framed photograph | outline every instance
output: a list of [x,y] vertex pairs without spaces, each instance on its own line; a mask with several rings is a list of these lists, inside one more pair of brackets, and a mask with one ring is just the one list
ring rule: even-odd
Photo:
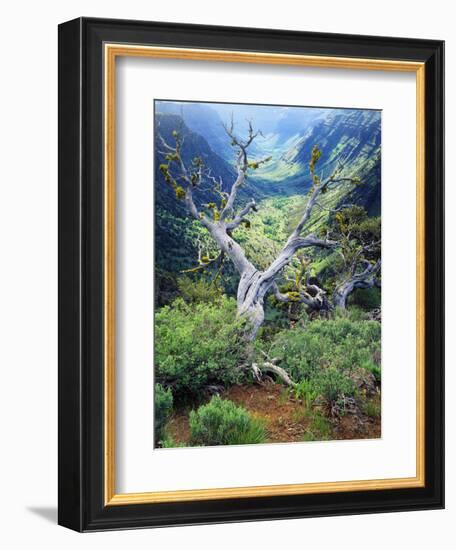
[[443,435],[443,265],[444,45],[441,41],[80,18],[59,26],[59,524],[78,531],[86,531],[442,508],[444,504]]

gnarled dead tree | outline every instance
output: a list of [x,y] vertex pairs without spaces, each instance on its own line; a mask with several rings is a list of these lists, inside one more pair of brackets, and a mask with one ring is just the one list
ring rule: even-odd
[[[237,313],[249,321],[250,329],[247,337],[252,341],[264,320],[264,298],[270,292],[274,292],[277,298],[282,301],[298,300],[310,306],[325,303],[324,291],[316,287],[312,290],[309,283],[293,296],[283,294],[278,290],[277,281],[285,268],[291,261],[298,251],[311,247],[329,249],[337,247],[339,243],[328,236],[321,237],[312,232],[306,233],[305,228],[320,195],[338,186],[348,183],[360,183],[358,177],[342,176],[342,163],[332,175],[323,179],[316,174],[315,169],[322,152],[314,145],[309,165],[312,181],[307,203],[297,224],[284,245],[275,258],[266,269],[260,270],[248,259],[242,247],[233,237],[233,231],[242,224],[249,226],[248,214],[257,210],[257,205],[253,199],[248,202],[240,210],[236,210],[235,205],[239,189],[244,185],[248,172],[269,161],[270,157],[257,160],[249,160],[248,153],[250,146],[259,134],[249,122],[247,137],[243,139],[236,135],[233,122],[225,128],[227,134],[236,153],[236,177],[229,191],[224,190],[223,181],[215,179],[199,157],[195,157],[189,166],[183,161],[182,148],[183,139],[179,132],[173,131],[174,144],[169,143],[159,134],[159,139],[162,145],[165,162],[159,166],[167,184],[173,188],[177,199],[184,200],[189,214],[206,228],[224,255],[231,260],[240,276],[237,292]],[[200,211],[194,202],[194,191],[204,182],[212,182],[212,189],[220,198],[217,205],[214,201],[203,206],[204,210]]]

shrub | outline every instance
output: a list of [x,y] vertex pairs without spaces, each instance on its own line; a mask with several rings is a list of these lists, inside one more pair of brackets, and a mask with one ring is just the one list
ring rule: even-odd
[[285,369],[293,380],[298,382],[304,379],[311,377],[313,372],[317,369],[325,353],[325,342],[318,335],[310,334],[307,330],[301,329],[297,329],[291,330],[287,329],[277,334],[273,341],[269,354],[270,357],[278,358],[282,367]]
[[381,370],[380,366],[371,361],[368,361],[364,363],[363,362],[362,366],[365,370],[371,373],[375,378],[377,383],[380,384],[381,382]]
[[171,387],[176,400],[186,400],[199,396],[206,385],[232,384],[240,379],[240,372],[238,367],[242,362],[244,346],[242,339],[242,331],[243,323],[236,319],[236,301],[223,296],[217,304],[208,304],[200,303],[192,305],[187,304],[181,299],[176,300],[171,306],[165,306],[155,316],[155,357],[157,381],[167,387]]
[[157,443],[163,439],[164,435],[164,428],[173,410],[173,396],[170,389],[165,390],[161,384],[155,384],[154,409],[154,414],[155,442]]
[[355,386],[353,382],[342,373],[333,367],[328,367],[330,368],[322,369],[312,378],[311,383],[314,390],[317,394],[322,396],[330,403],[336,402],[343,396],[349,397],[354,395],[355,391]]
[[266,439],[266,434],[264,423],[258,419],[253,418],[244,408],[237,406],[232,402],[228,400],[224,400],[215,395],[208,404],[202,406],[196,411],[190,413],[189,421],[192,445],[229,445],[250,444],[263,443]]
[[331,437],[331,423],[321,413],[317,411],[307,415],[307,417],[309,424],[303,437],[303,441],[320,441],[329,440]]
[[375,402],[376,401],[369,400],[365,402],[363,402],[361,407],[363,412],[368,416],[372,418],[376,418],[380,417],[381,413],[381,408],[380,404]]
[[367,313],[360,307],[356,305],[352,305],[347,309],[343,309],[339,307],[336,307],[333,314],[335,319],[345,319],[349,321],[357,322],[360,321],[367,320]]
[[161,443],[161,447],[164,448],[178,448],[186,446],[182,443],[177,443],[172,436],[168,435],[165,435],[162,440]]
[[381,328],[380,323],[373,321],[355,321],[348,318],[341,318],[333,320],[325,321],[318,320],[313,322],[308,325],[307,330],[310,334],[317,334],[322,337],[327,338],[334,344],[341,344],[346,338],[350,337],[363,347],[367,348],[372,351],[377,348],[377,344],[379,344],[381,335]]
[[[333,320],[318,320],[308,323],[305,328],[296,328],[292,330],[283,330],[275,335],[268,356],[280,359],[280,364],[297,383],[303,380],[309,380],[322,369],[333,367],[342,372],[348,372],[357,368],[366,368],[366,365],[372,365],[373,358],[380,348],[381,328],[379,323],[375,321],[352,321],[346,318],[340,318]],[[375,376],[380,376],[378,371]]]
[[223,288],[216,282],[211,282],[202,277],[200,277],[193,279],[186,275],[185,276],[179,277],[177,281],[178,288],[182,297],[186,302],[191,304],[198,303],[213,303],[221,300],[223,293]]
[[295,386],[294,391],[296,398],[302,400],[307,409],[310,407],[318,396],[318,394],[315,389],[311,381],[306,379],[302,380]]

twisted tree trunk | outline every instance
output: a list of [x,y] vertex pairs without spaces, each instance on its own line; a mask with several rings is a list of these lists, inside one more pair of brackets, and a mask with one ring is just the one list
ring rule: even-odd
[[[249,260],[241,246],[232,238],[232,231],[241,225],[250,223],[246,216],[252,211],[257,211],[254,199],[249,202],[236,214],[234,206],[239,188],[244,184],[248,169],[255,168],[268,161],[270,157],[249,164],[247,150],[258,134],[249,122],[248,137],[244,140],[239,139],[234,133],[233,121],[230,127],[225,128],[230,139],[237,151],[236,164],[237,175],[229,193],[223,191],[223,183],[221,179],[217,182],[205,168],[200,158],[195,158],[192,162],[192,166],[186,167],[181,155],[182,139],[177,132],[173,133],[175,140],[175,147],[168,144],[159,133],[158,137],[164,149],[163,154],[169,162],[159,166],[167,182],[174,189],[177,198],[185,201],[189,214],[206,228],[222,252],[230,258],[240,276],[237,294],[237,312],[239,317],[245,318],[248,322],[247,338],[253,341],[264,320],[264,297],[273,289],[279,295],[276,281],[298,250],[308,247],[331,248],[337,246],[337,242],[329,240],[327,235],[325,239],[318,238],[312,233],[305,236],[301,235],[314,207],[319,205],[316,200],[320,194],[340,184],[353,181],[353,178],[339,176],[340,169],[323,181],[315,175],[315,165],[321,154],[316,146],[313,150],[310,165],[313,184],[309,193],[309,198],[299,221],[284,246],[270,266],[263,271],[258,270]],[[220,210],[214,202],[203,206],[212,211],[211,218],[204,212],[200,212],[194,202],[193,191],[204,179],[214,182],[214,189],[220,197]],[[302,301],[310,300],[309,295],[302,295]],[[206,265],[201,258],[200,265],[197,269]],[[173,174],[173,167],[177,167],[178,174]],[[322,297],[317,296],[315,303]]]
[[377,284],[377,275],[381,266],[381,260],[372,265],[370,262],[364,271],[349,278],[336,287],[333,296],[333,302],[335,307],[345,310],[347,306],[347,301],[350,294],[356,289],[366,289],[371,288]]

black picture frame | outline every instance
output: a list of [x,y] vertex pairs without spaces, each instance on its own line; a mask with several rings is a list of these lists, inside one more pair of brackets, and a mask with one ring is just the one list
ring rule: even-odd
[[[435,40],[363,36],[102,19],[79,18],[59,25],[59,406],[58,524],[79,531],[92,531],[146,527],[295,518],[444,508],[444,42]],[[105,42],[144,44],[197,48],[361,58],[417,61],[425,64],[425,244],[426,254],[425,277],[425,486],[421,488],[393,489],[165,503],[106,506],[104,496],[103,302],[103,46]]]

